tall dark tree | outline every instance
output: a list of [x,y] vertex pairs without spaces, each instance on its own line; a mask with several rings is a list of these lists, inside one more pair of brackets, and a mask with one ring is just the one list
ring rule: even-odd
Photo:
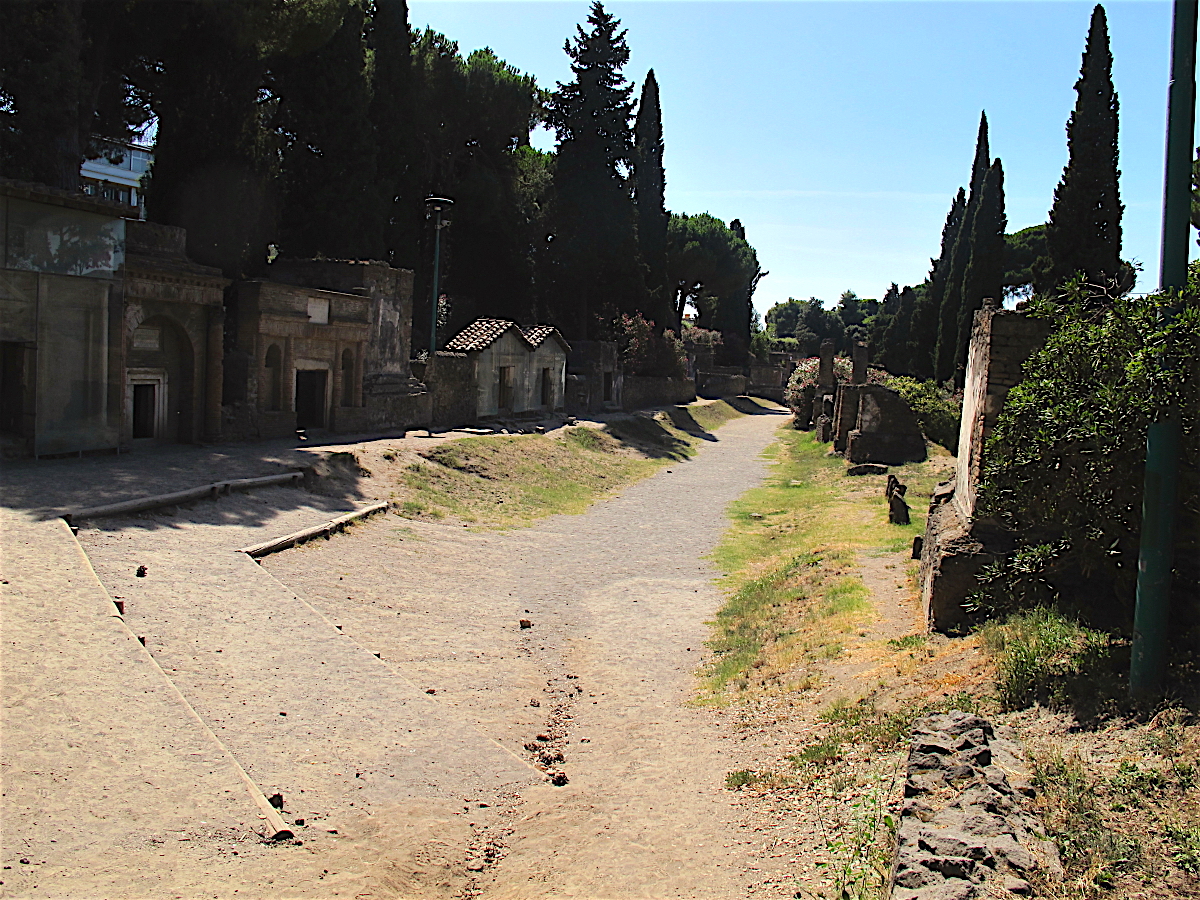
[[663,164],[664,149],[658,86],[653,69],[650,69],[643,84],[634,131],[635,142],[634,193],[637,211],[638,242],[643,263],[646,267],[646,281],[650,296],[649,318],[656,322],[658,331],[667,326],[678,330],[681,324],[671,319],[671,292],[667,274],[667,237],[669,214],[665,206],[665,172]]
[[906,286],[899,293],[896,309],[888,321],[887,326],[882,335],[878,354],[872,349],[872,355],[877,356],[881,365],[891,373],[909,375],[914,374],[912,363],[914,354],[912,345],[914,321],[918,296],[912,287]]
[[272,67],[273,87],[280,99],[275,124],[282,138],[281,169],[282,196],[279,224],[278,250],[284,256],[377,259],[383,256],[381,221],[376,190],[376,145],[368,115],[371,94],[366,71],[365,16],[361,6],[350,4],[330,41],[308,52],[297,52],[278,61]]
[[1045,295],[1069,278],[1082,273],[1090,284],[1128,277],[1120,257],[1122,241],[1121,219],[1123,210],[1119,194],[1118,145],[1118,99],[1111,80],[1112,59],[1104,8],[1098,4],[1093,10],[1080,76],[1076,84],[1077,100],[1067,125],[1069,159],[1054,197],[1047,230],[1048,255],[1035,266],[1035,289]]
[[914,354],[910,364],[915,376],[926,380],[934,378],[936,367],[936,351],[941,309],[949,276],[954,248],[963,224],[967,203],[965,190],[961,187],[952,202],[943,227],[939,257],[931,261],[931,269],[926,282],[927,288],[924,296],[915,309],[912,334],[914,343]]
[[997,158],[988,171],[983,183],[970,237],[970,257],[961,287],[961,303],[959,311],[954,374],[955,382],[959,387],[965,383],[965,371],[968,348],[975,312],[982,308],[984,299],[992,297],[998,304],[1002,299],[1005,272],[1006,250],[1005,230],[1007,226],[1004,195],[1004,177],[1001,160]]
[[96,138],[127,140],[151,117],[144,95],[130,87],[129,77],[147,33],[144,20],[154,16],[141,6],[114,0],[39,0],[6,5],[0,35],[0,175],[74,191],[79,187],[79,167],[84,160],[112,152]]
[[572,82],[558,85],[549,105],[549,119],[557,133],[555,250],[557,279],[554,289],[560,301],[554,321],[570,338],[583,339],[606,335],[617,313],[645,310],[648,296],[637,244],[635,215],[628,179],[633,164],[632,87],[621,72],[630,55],[621,24],[596,0],[588,17],[589,29],[578,26],[576,38],[567,41],[564,48],[571,60]]
[[[1193,228],[1200,230],[1200,147],[1198,147],[1196,152],[1197,156],[1193,163],[1191,213],[1191,223]],[[1200,235],[1196,240],[1200,245]]]
[[372,92],[369,114],[373,126],[376,145],[376,209],[385,259],[397,266],[416,268],[424,222],[424,210],[414,144],[411,49],[412,41],[406,0],[375,0],[369,35],[373,66]]
[[934,378],[940,382],[950,380],[954,375],[960,349],[958,345],[959,329],[958,325],[964,301],[963,285],[971,254],[971,238],[975,217],[979,207],[984,181],[991,164],[987,120],[984,112],[980,121],[969,192],[961,223],[955,238],[938,315],[938,329],[934,371]]
[[[530,255],[525,242],[534,237],[523,225],[523,199],[518,187],[531,127],[540,99],[535,80],[499,59],[489,49],[475,50],[465,61],[457,52],[457,44],[428,30],[414,43],[414,130],[422,193],[445,193],[454,198],[453,226],[442,241],[442,288],[451,303],[446,337],[475,317],[488,315],[530,322],[535,316]],[[428,296],[432,271],[432,228],[427,227],[417,282],[418,296]]]

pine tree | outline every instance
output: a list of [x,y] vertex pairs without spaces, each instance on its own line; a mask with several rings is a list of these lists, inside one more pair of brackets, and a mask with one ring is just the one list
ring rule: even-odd
[[975,311],[982,308],[984,299],[991,297],[999,303],[1002,299],[1006,252],[1005,232],[1007,225],[1004,195],[1004,175],[1001,161],[997,158],[988,171],[983,184],[970,238],[970,257],[961,288],[962,302],[959,312],[954,375],[956,385],[961,386],[965,383],[965,371],[968,349]]
[[274,216],[269,194],[275,156],[273,140],[263,127],[264,113],[261,91],[267,76],[267,64],[258,47],[272,23],[267,0],[234,4],[193,2],[171,4],[174,31],[164,42],[160,61],[146,76],[159,120],[154,158],[146,199],[150,219],[186,228],[189,255],[196,261],[221,268],[227,277],[239,279],[264,264]]
[[647,272],[646,281],[650,296],[650,316],[660,332],[665,326],[680,330],[680,322],[673,321],[670,288],[667,282],[667,233],[669,214],[665,207],[665,173],[663,163],[664,150],[658,87],[653,68],[647,74],[642,90],[634,132],[635,142],[635,200],[637,207],[638,244]]
[[377,259],[383,255],[380,215],[374,208],[379,198],[373,189],[376,178],[375,141],[368,115],[370,96],[367,78],[363,10],[351,3],[331,40],[314,50],[287,58],[273,67],[275,89],[281,98],[277,121],[288,142],[282,150],[281,173],[283,192],[278,244],[284,256]]
[[560,84],[549,105],[550,120],[559,138],[556,171],[556,266],[559,277],[554,289],[560,299],[554,322],[574,340],[604,336],[619,312],[639,312],[648,305],[644,269],[639,258],[634,208],[627,178],[633,162],[632,87],[621,72],[630,55],[620,23],[596,0],[588,17],[590,31],[578,26],[576,37],[565,44],[574,78],[569,84]]
[[32,0],[28,2],[6,4],[0,34],[0,94],[7,102],[0,105],[0,176],[45,184],[70,191],[78,190],[80,164],[103,154],[94,137],[127,140],[151,118],[144,95],[130,89],[128,75],[147,50],[145,20],[155,20],[157,11],[135,10],[116,0]]
[[1111,56],[1105,11],[1099,4],[1093,10],[1080,76],[1076,84],[1077,100],[1067,126],[1069,159],[1055,193],[1047,231],[1048,255],[1035,265],[1035,289],[1041,294],[1049,294],[1064,281],[1082,272],[1089,284],[1126,276],[1120,256],[1122,241],[1121,217],[1123,210],[1119,195],[1118,146],[1118,99],[1111,80]]
[[964,302],[963,288],[964,278],[970,261],[972,228],[979,206],[984,181],[991,164],[986,113],[982,113],[980,122],[969,193],[960,227],[955,239],[938,315],[938,331],[934,372],[935,379],[939,382],[950,380],[954,375],[956,363],[959,354],[958,337],[958,324]]

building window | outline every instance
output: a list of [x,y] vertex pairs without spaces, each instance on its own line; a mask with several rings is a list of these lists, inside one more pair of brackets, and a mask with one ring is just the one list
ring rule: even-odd
[[265,360],[266,378],[266,409],[273,411],[281,410],[282,402],[282,354],[278,345],[272,344],[267,351]]
[[342,352],[341,363],[342,395],[342,407],[354,407],[354,358],[351,350],[347,349]]
[[329,320],[330,302],[328,298],[310,298],[307,303],[307,310],[309,322],[313,324],[328,324]]

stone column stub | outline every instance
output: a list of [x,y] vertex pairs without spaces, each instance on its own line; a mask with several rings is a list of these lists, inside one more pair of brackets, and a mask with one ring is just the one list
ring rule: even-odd
[[818,375],[818,385],[822,388],[831,388],[835,385],[834,366],[834,342],[830,339],[825,339],[820,346],[819,368]]
[[860,385],[866,382],[868,359],[868,348],[866,344],[861,342],[855,342],[852,346],[852,376],[851,383],[855,385]]

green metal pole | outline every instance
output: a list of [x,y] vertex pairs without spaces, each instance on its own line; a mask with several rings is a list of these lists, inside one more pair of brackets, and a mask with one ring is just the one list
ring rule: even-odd
[[[1169,623],[1180,427],[1177,409],[1162,408],[1148,432],[1134,630],[1130,676],[1130,695],[1136,700],[1150,700],[1161,694]],[[1172,42],[1172,77],[1169,91],[1166,165],[1160,277],[1160,289],[1177,292],[1186,286],[1188,261],[1192,163],[1196,91],[1195,74],[1198,0],[1175,0]],[[1169,310],[1168,323],[1175,311]]]
[[440,263],[440,233],[442,229],[442,210],[439,206],[436,210],[435,239],[435,253],[433,277],[430,334],[430,344],[428,368],[433,369],[436,352],[436,335],[438,311]]

